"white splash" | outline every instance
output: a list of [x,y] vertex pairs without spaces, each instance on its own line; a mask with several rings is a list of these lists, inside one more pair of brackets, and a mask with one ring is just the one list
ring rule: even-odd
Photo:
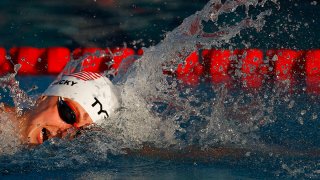
[[[271,121],[261,113],[252,113],[252,109],[248,110],[247,115],[248,119],[246,123],[238,123],[232,122],[232,117],[228,117],[227,112],[236,106],[227,107],[224,103],[228,98],[222,91],[212,91],[217,94],[218,98],[211,101],[202,102],[198,107],[192,105],[194,102],[201,101],[196,95],[197,92],[193,91],[187,87],[181,90],[178,82],[168,81],[167,76],[163,75],[163,67],[174,70],[193,50],[200,48],[204,48],[221,47],[221,45],[227,44],[231,39],[239,35],[241,31],[252,27],[258,31],[263,28],[265,22],[264,17],[272,14],[270,9],[262,12],[255,17],[249,17],[248,13],[249,9],[264,5],[268,1],[227,1],[223,3],[219,0],[211,0],[202,10],[197,12],[184,20],[182,24],[171,32],[167,33],[165,39],[156,46],[144,49],[144,55],[137,61],[133,65],[128,71],[126,75],[115,80],[121,91],[123,103],[123,110],[120,111],[119,116],[113,119],[108,124],[112,124],[123,132],[121,136],[132,145],[140,144],[150,142],[157,146],[182,145],[181,139],[177,138],[177,132],[188,134],[187,140],[187,145],[191,145],[195,138],[201,146],[212,145],[216,143],[244,142],[243,134],[256,130],[260,122],[265,121]],[[208,33],[204,31],[203,23],[210,22],[216,22],[221,15],[231,13],[244,6],[247,16],[236,24],[232,26],[222,26],[215,32]],[[196,131],[188,129],[182,128],[181,124],[186,123],[194,116],[205,121],[203,126]],[[160,102],[166,106],[162,113],[157,113],[152,110],[155,106],[154,102]],[[265,105],[257,102],[252,103],[260,106],[256,107],[262,109]],[[181,93],[188,93],[188,98],[180,97]],[[209,109],[212,113],[206,114],[202,113],[205,109]],[[235,111],[240,112],[240,108]],[[248,117],[252,115],[250,119]]]

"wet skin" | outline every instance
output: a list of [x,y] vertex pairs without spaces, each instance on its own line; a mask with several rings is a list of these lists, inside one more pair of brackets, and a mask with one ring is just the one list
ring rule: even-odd
[[22,142],[28,144],[35,145],[43,143],[46,140],[55,137],[59,137],[61,138],[67,135],[68,130],[72,129],[76,129],[92,124],[93,122],[86,111],[76,102],[66,98],[64,100],[71,106],[74,111],[76,115],[77,119],[76,123],[72,124],[68,124],[62,120],[59,115],[57,105],[58,97],[54,96],[46,96],[39,99],[39,101],[35,107],[24,115],[20,120],[20,133]]

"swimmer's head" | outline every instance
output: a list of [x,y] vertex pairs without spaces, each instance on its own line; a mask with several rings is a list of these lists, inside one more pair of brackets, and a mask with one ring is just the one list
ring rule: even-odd
[[43,94],[45,96],[58,96],[63,98],[67,98],[77,102],[83,107],[95,124],[100,124],[109,117],[113,115],[120,106],[120,100],[116,89],[112,83],[109,79],[97,73],[89,72],[79,72],[76,73],[64,75],[60,78],[52,83],[48,88]]

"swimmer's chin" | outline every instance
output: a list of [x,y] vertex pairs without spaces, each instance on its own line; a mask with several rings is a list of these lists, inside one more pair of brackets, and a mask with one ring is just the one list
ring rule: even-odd
[[42,127],[35,125],[31,125],[27,123],[26,124],[22,123],[21,122],[19,129],[20,127],[20,137],[21,143],[29,146],[30,145],[32,146],[42,144],[44,141],[44,137],[42,133]]
[[24,144],[28,146],[34,146],[39,145],[43,143],[43,138],[41,134],[41,133],[36,130],[34,130],[30,132],[26,135],[22,134],[21,133],[20,139],[23,145]]

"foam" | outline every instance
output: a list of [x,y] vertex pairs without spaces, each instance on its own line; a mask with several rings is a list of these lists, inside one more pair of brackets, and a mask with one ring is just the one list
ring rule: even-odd
[[[257,123],[262,118],[266,118],[263,113],[249,120],[252,122],[244,125],[233,123],[231,118],[226,115],[228,110],[236,108],[235,106],[227,107],[223,102],[228,99],[227,94],[217,90],[213,87],[211,93],[220,98],[208,100],[201,99],[198,95],[204,92],[194,90],[187,87],[181,88],[180,82],[170,81],[167,77],[162,74],[162,66],[168,64],[172,65],[166,68],[176,68],[178,63],[182,63],[185,58],[198,47],[206,48],[219,47],[227,43],[233,38],[239,35],[242,30],[252,28],[259,30],[264,26],[264,18],[272,13],[270,10],[263,11],[254,19],[248,16],[241,20],[237,25],[231,26],[221,26],[218,31],[209,33],[205,32],[203,22],[216,22],[221,15],[231,13],[244,6],[247,8],[246,11],[251,7],[263,6],[265,2],[251,1],[241,1],[237,2],[233,1],[227,1],[223,4],[218,0],[214,0],[209,2],[202,10],[185,19],[181,25],[171,32],[167,33],[164,40],[156,46],[144,49],[144,54],[131,68],[126,75],[115,81],[121,91],[124,109],[116,119],[111,122],[118,128],[122,130],[124,139],[136,143],[151,142],[157,146],[170,145],[191,145],[196,142],[206,146],[218,145],[216,143],[242,143],[246,141],[243,134],[249,131],[245,128],[258,129]],[[154,102],[160,102],[166,106],[161,113],[155,113],[153,109],[157,109]],[[200,124],[183,128],[182,125],[191,122]],[[218,4],[222,5],[220,9],[211,8]],[[247,116],[254,115],[249,108]],[[211,112],[207,114],[202,113],[206,109]],[[185,134],[183,139],[176,134]],[[197,102],[198,106],[192,105],[199,100],[204,102]],[[200,119],[201,123],[190,119]],[[184,93],[188,97],[181,97]],[[263,104],[256,108],[263,108]]]

